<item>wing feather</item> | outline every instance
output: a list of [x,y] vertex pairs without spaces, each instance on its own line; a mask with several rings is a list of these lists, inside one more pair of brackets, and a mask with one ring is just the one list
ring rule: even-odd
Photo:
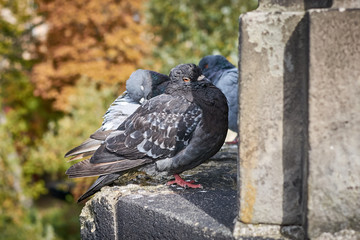
[[171,157],[186,146],[195,128],[200,121],[202,112],[200,108],[181,97],[176,97],[169,95],[162,95],[152,99],[136,110],[133,115],[128,118],[123,124],[124,130],[121,134],[110,136],[105,140],[106,149],[111,152],[129,159],[138,159],[142,157],[149,157],[155,159]]

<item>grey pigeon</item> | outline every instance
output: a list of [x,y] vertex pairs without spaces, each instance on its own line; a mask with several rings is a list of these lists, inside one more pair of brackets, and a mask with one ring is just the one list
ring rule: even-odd
[[164,93],[166,87],[170,80],[169,76],[152,71],[139,69],[132,73],[128,80],[126,82],[126,91],[115,100],[104,115],[104,120],[101,127],[85,141],[80,146],[76,147],[65,154],[65,157],[73,157],[69,160],[75,160],[90,156],[100,147],[102,140],[99,140],[97,136],[105,133],[109,133],[112,131],[117,129],[123,122],[129,116],[146,100],[158,95]]
[[229,108],[229,129],[235,132],[238,132],[238,126],[237,122],[238,116],[238,69],[232,64],[222,55],[210,55],[200,59],[199,66],[202,70],[204,75],[217,87],[224,93],[227,99]]
[[163,172],[174,175],[175,179],[167,184],[175,183],[183,187],[197,188],[202,186],[185,181],[178,175],[184,171],[194,168],[217,153],[223,144],[227,133],[228,125],[228,109],[225,95],[201,74],[201,69],[194,64],[182,64],[172,69],[170,73],[170,82],[166,88],[165,93],[146,101],[116,129],[110,132],[103,131],[97,134],[97,139],[102,141],[101,145],[90,158],[77,163],[70,167],[66,173],[70,178],[94,176],[100,176],[83,196],[79,198],[78,202],[83,200],[100,190],[103,186],[111,184],[124,173],[131,169],[150,165],[159,173]]

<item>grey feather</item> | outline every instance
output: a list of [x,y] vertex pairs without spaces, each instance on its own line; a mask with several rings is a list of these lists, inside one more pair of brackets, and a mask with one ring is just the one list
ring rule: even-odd
[[127,170],[143,165],[152,161],[148,159],[130,160],[124,159],[116,161],[116,159],[111,162],[100,163],[94,164],[90,163],[90,159],[86,159],[71,166],[65,173],[70,177],[68,178],[88,177],[114,173],[123,171]]
[[101,143],[101,141],[94,139],[89,138],[80,145],[79,146],[72,149],[65,154],[65,157],[76,156],[69,160],[76,160],[78,156],[81,156],[89,152],[93,152],[96,150],[97,150]]
[[228,113],[229,121],[229,128],[233,131],[238,132],[238,77],[238,69],[233,65],[224,57],[220,55],[210,55],[200,59],[199,66],[202,70],[204,75],[217,87],[224,93],[227,99],[229,108],[229,115]]

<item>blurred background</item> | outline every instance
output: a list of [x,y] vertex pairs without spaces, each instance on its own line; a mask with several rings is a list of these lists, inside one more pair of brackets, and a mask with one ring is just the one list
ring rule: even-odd
[[78,145],[101,125],[103,115],[111,103],[125,88],[125,82],[133,71],[139,68],[154,70],[168,75],[171,68],[181,63],[198,63],[202,57],[212,54],[221,54],[227,57],[233,64],[237,66],[238,42],[238,19],[240,14],[257,8],[257,0],[185,0],[179,1],[157,0],[0,0],[0,216],[0,239],[80,239],[80,229],[78,217],[83,205],[75,202],[76,198],[85,191],[94,179],[88,178],[84,179],[68,180],[64,172],[71,165],[63,157],[67,150]]

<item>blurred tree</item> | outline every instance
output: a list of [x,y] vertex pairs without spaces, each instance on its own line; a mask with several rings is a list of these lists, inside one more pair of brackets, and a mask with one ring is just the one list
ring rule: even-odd
[[17,153],[11,140],[11,134],[6,129],[4,124],[0,124],[0,138],[3,139],[0,149],[0,233],[0,239],[12,239],[16,240],[27,239],[50,239],[45,237],[51,232],[51,226],[45,229],[35,209],[31,209],[32,203],[29,198],[28,198],[23,194],[21,181],[22,177],[21,165]]
[[86,76],[92,81],[96,81],[100,84],[109,83],[113,84],[119,82],[125,83],[125,81],[132,72],[138,68],[143,57],[147,54],[149,47],[144,31],[145,27],[142,17],[142,0],[136,0],[51,0],[37,0],[39,12],[44,16],[43,23],[38,29],[42,31],[43,41],[40,41],[36,49],[41,60],[32,70],[32,79],[35,84],[35,94],[43,98],[55,100],[54,108],[64,111],[68,110],[65,95],[71,92],[76,81],[82,76]]
[[33,62],[29,50],[31,47],[31,33],[32,25],[31,20],[34,16],[32,11],[33,7],[31,1],[13,0],[0,0],[0,136],[1,140],[0,151],[0,239],[54,239],[49,237],[51,234],[51,226],[47,227],[41,223],[41,220],[36,210],[32,208],[32,199],[25,195],[24,192],[22,164],[26,161],[26,154],[33,143],[34,139],[41,136],[47,124],[47,119],[52,115],[46,113],[49,105],[39,98],[33,96],[33,88],[28,76]]
[[22,150],[27,145],[32,143],[33,138],[40,137],[47,125],[47,120],[56,116],[49,113],[50,104],[33,95],[33,87],[28,77],[33,64],[33,60],[29,51],[33,46],[31,32],[33,25],[31,21],[34,17],[33,6],[26,1],[16,0],[0,0],[0,68],[0,96],[2,100],[1,108],[7,113],[7,118],[10,119],[8,126],[15,141],[17,150]]
[[[64,155],[67,151],[76,146],[86,139],[101,126],[102,119],[100,114],[105,114],[106,110],[114,99],[114,92],[118,89],[103,87],[99,89],[96,83],[90,80],[86,77],[82,77],[74,87],[74,90],[70,93],[65,94],[68,103],[69,113],[57,121],[50,122],[49,129],[43,137],[36,142],[36,146],[32,148],[23,167],[24,173],[28,186],[25,190],[27,194],[36,197],[45,190],[45,185],[43,181],[32,182],[33,176],[39,176],[43,179],[45,178],[47,182],[60,180],[64,181],[68,178],[64,173],[71,164],[65,161]],[[89,183],[94,179],[84,179]]]
[[253,9],[257,6],[257,0],[200,0],[196,1],[188,0],[178,1],[156,0],[149,0],[147,4],[147,20],[149,24],[153,26],[153,32],[155,41],[157,45],[153,51],[153,55],[157,61],[163,63],[160,71],[167,73],[175,65],[187,62],[192,62],[197,64],[202,57],[212,54],[221,54],[229,58],[236,65],[238,50],[238,20],[240,14]]

